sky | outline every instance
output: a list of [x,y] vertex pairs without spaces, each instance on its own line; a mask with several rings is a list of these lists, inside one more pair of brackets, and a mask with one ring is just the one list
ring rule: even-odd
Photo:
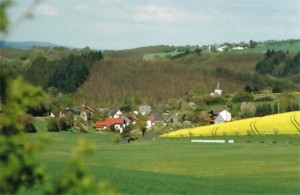
[[[294,39],[300,38],[300,0],[42,0],[36,5],[33,0],[16,0],[14,5],[8,10],[12,25],[11,31],[5,39],[11,41],[40,41],[49,42],[61,45],[82,48],[87,46],[93,49],[110,49],[117,50],[134,48],[153,45],[173,45],[177,46],[188,45],[203,45],[228,42],[233,43],[256,41]],[[29,9],[32,16],[30,20],[23,17]]]

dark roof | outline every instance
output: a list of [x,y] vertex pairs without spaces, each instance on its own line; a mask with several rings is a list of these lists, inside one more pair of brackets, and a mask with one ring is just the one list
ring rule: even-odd
[[86,112],[87,113],[95,113],[95,110],[94,110],[88,106],[87,106],[83,104],[82,107],[82,109],[81,110]]
[[72,113],[74,115],[79,115],[80,113],[80,112],[72,108],[65,108],[65,111],[68,112]]
[[224,110],[225,109],[214,109],[210,111],[210,115],[211,113],[213,116],[217,116],[218,114]]
[[110,117],[112,117],[120,110],[116,109],[118,110],[113,110],[108,113],[109,118]]

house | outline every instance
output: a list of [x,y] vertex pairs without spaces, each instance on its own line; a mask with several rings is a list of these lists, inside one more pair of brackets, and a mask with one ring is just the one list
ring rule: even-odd
[[230,50],[228,51],[235,50],[243,50],[245,48],[243,47],[237,46],[239,47],[234,47]]
[[151,106],[145,105],[141,106],[139,106],[139,113],[142,115],[146,115],[151,113]]
[[176,115],[170,115],[163,121],[166,123],[178,123],[179,119],[178,118],[178,113],[174,114]]
[[123,132],[126,126],[126,122],[124,118],[106,118],[105,121],[102,121],[96,122],[96,129],[100,131],[106,129],[115,130],[119,130],[121,134]]
[[83,103],[80,109],[80,115],[83,120],[86,121],[90,120],[92,116],[95,112],[95,110],[93,110],[93,109],[89,107],[84,104]]
[[218,81],[216,89],[215,88],[214,92],[211,93],[210,96],[221,96],[222,95],[222,91],[220,87],[220,83]]
[[59,109],[55,110],[50,112],[50,117],[59,117],[59,118],[64,116],[65,115],[63,111]]
[[126,127],[127,126],[132,122],[129,118],[130,117],[125,116],[121,117],[124,118],[125,122]]
[[221,47],[220,47],[216,49],[218,52],[224,52],[227,47],[226,45]]
[[134,112],[130,114],[129,113],[128,117],[132,124],[135,124],[137,122],[138,118],[138,114],[137,114]]
[[226,110],[222,110],[224,111],[220,112],[214,120],[214,124],[217,124],[231,121],[231,113]]
[[151,128],[154,123],[155,123],[156,119],[155,115],[153,114],[148,114],[147,116],[146,127],[147,129]]
[[113,111],[109,112],[108,117],[111,118],[120,118],[122,114],[123,113],[119,110],[111,110]]
[[219,114],[220,113],[225,109],[214,109],[212,110],[208,113],[209,115],[210,120],[209,118],[209,120],[210,124],[214,124],[214,120],[216,119]]
[[68,113],[70,113],[74,116],[76,116],[80,115],[80,111],[78,111],[72,108],[67,108],[69,107],[65,108],[65,112]]

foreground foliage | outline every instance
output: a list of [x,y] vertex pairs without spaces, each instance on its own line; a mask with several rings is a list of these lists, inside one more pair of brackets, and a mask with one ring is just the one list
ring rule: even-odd
[[44,186],[43,193],[48,194],[59,194],[70,193],[74,194],[93,193],[103,192],[112,193],[111,188],[99,183],[90,176],[85,170],[81,158],[92,151],[92,146],[86,141],[81,141],[79,145],[73,149],[71,162],[70,165],[73,169],[60,176],[51,184],[44,182],[50,176],[44,172],[44,166],[38,162],[35,158],[37,151],[41,149],[45,139],[38,138],[32,142],[28,138],[24,133],[28,130],[28,123],[22,120],[27,117],[26,112],[28,108],[39,104],[45,96],[42,90],[25,83],[21,76],[14,80],[9,79],[5,74],[0,73],[1,94],[0,133],[0,194],[11,194],[22,193],[25,189],[40,185]]

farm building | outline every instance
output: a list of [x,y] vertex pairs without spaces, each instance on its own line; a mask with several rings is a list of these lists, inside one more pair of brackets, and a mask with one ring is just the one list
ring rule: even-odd
[[210,118],[210,122],[211,124],[215,124],[231,121],[231,113],[226,110],[222,109],[214,109],[216,110],[212,110],[209,112]]
[[220,112],[214,120],[214,124],[218,124],[220,123],[227,122],[231,121],[231,113],[226,110],[222,110],[224,111]]

